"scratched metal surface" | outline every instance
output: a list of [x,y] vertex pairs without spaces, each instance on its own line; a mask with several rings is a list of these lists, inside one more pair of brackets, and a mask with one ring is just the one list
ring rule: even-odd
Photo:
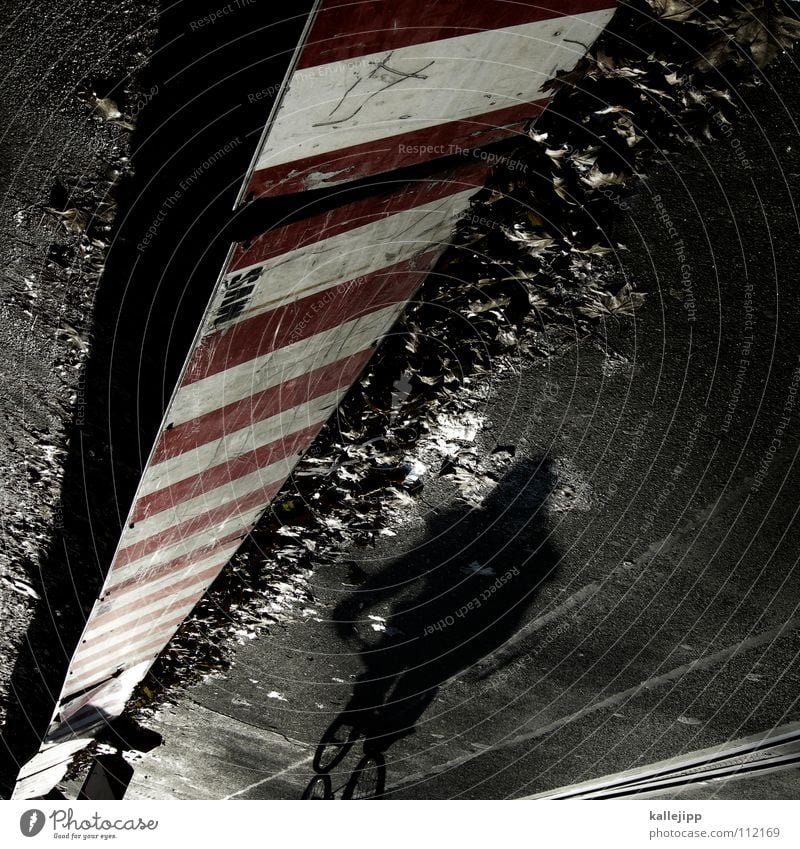
[[251,197],[271,196],[340,184],[473,149],[515,134],[547,104],[543,85],[559,71],[572,68],[612,17],[615,4],[605,0],[573,0],[548,7],[491,0],[481,3],[444,2],[436,4],[434,22],[415,0],[394,3],[344,4],[339,0],[322,0],[291,81],[270,119],[270,125],[257,154],[247,191]]

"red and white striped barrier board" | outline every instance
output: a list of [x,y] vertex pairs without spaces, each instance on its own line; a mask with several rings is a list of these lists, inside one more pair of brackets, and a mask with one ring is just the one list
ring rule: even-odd
[[[474,157],[422,181],[394,180],[389,172],[398,166],[438,158],[433,142],[474,147],[507,135],[512,124],[535,113],[541,83],[557,69],[572,66],[612,14],[602,3],[565,0],[558,11],[530,4],[480,0],[430,3],[322,1],[315,9],[247,185],[259,195],[283,193],[376,174],[387,174],[366,197],[270,230],[252,244],[233,246],[164,418],[103,587],[72,658],[52,722],[39,753],[21,771],[13,798],[43,796],[61,779],[71,756],[88,742],[93,731],[121,713],[130,693],[260,518],[300,458],[364,368],[380,338],[388,332],[448,242],[455,221],[485,180],[487,167]],[[400,149],[399,138],[410,140],[417,152]]]
[[61,778],[70,757],[88,742],[90,732],[121,713],[131,692],[261,516],[311,442],[352,385],[445,246],[455,222],[486,178],[486,166],[472,163],[424,182],[386,185],[378,195],[269,231],[247,248],[238,244],[232,251],[164,419],[161,432],[147,464],[110,569],[75,652],[42,751],[21,771],[14,798],[27,798],[45,793]]
[[609,0],[546,0],[539,2],[508,0],[438,0],[434,4],[417,0],[322,0],[313,13],[304,45],[296,55],[294,72],[273,109],[244,194],[251,197],[272,196],[339,184],[477,148],[513,135],[547,103],[541,86],[559,70],[572,68],[609,21],[615,5]]

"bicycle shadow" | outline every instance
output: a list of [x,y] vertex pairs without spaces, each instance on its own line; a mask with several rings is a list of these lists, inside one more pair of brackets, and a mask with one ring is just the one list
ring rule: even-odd
[[524,624],[539,587],[556,569],[560,555],[549,534],[547,502],[558,477],[553,463],[544,458],[526,458],[515,463],[478,509],[459,504],[433,513],[427,521],[427,535],[423,543],[393,561],[336,605],[333,617],[338,635],[346,640],[377,620],[367,618],[370,610],[387,610],[382,631],[372,640],[357,637],[363,668],[355,683],[348,704],[325,731],[316,751],[313,765],[317,775],[325,775],[335,768],[359,739],[363,739],[364,754],[382,765],[386,751],[397,741],[413,732],[445,683],[490,657],[508,642]]

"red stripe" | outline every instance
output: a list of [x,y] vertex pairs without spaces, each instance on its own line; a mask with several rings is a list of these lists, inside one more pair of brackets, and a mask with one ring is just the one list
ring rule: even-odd
[[[200,572],[194,573],[181,580],[162,587],[145,595],[137,596],[136,593],[144,591],[146,585],[133,589],[131,592],[121,595],[105,605],[102,613],[92,618],[89,627],[101,626],[107,623],[161,599],[204,582],[219,573],[225,565],[224,563],[211,566]],[[123,604],[119,602],[124,598],[129,596],[136,596],[132,601]]]
[[70,670],[62,691],[62,698],[67,699],[73,694],[84,691],[104,682],[109,676],[114,674],[121,669],[129,668],[150,656],[154,658],[158,655],[153,650],[144,653],[137,659],[126,659],[122,662],[113,663],[88,675],[77,676]]
[[[216,525],[232,515],[252,509],[262,504],[266,505],[280,489],[284,481],[280,480],[269,484],[237,499],[232,500],[182,523],[163,530],[141,541],[118,551],[115,565],[125,565],[202,530],[211,530]],[[243,535],[247,532],[242,530]]]
[[[161,627],[168,627],[183,620],[202,597],[205,589],[198,589],[195,593],[188,596],[178,603],[165,605],[159,610],[140,618],[134,622],[128,623],[94,636],[87,636],[85,645],[80,646],[84,651],[108,646],[108,652],[115,652],[118,645],[124,645],[127,652],[130,643],[125,637],[132,629],[150,623],[154,623],[151,630],[144,631],[143,638],[149,638],[155,633],[160,633]],[[72,664],[72,668],[78,668],[82,665],[89,666],[101,659],[102,654],[87,655],[83,664],[79,652]],[[164,617],[171,613],[171,618],[164,619]],[[140,638],[136,637],[133,641]]]
[[222,331],[207,335],[197,347],[183,381],[184,386],[209,377],[287,346],[408,299],[423,281],[440,251],[438,245],[435,250],[354,280],[348,281],[264,313],[243,319]]
[[374,348],[369,347],[346,358],[325,365],[278,385],[273,386],[253,395],[214,410],[163,432],[152,461],[153,465],[252,425],[257,422],[312,399],[351,385],[359,375],[374,352]]
[[108,665],[99,667],[94,671],[77,676],[71,671],[63,690],[63,698],[103,682],[109,675],[121,670],[128,669],[149,658],[155,659],[161,652],[168,642],[163,635],[153,639],[147,635],[149,641],[140,647],[132,654],[121,659],[115,659],[111,657]]
[[[104,669],[114,668],[122,665],[129,666],[134,665],[125,657],[126,653],[144,651],[146,647],[151,646],[156,647],[160,641],[163,646],[188,614],[183,612],[182,614],[174,614],[171,618],[159,623],[155,631],[142,633],[128,641],[109,644],[108,651],[108,660],[112,661]],[[104,658],[102,654],[86,655],[82,661],[78,654],[71,667],[72,671],[76,673],[82,668],[90,668]],[[93,678],[95,673],[91,673]]]
[[[125,646],[126,650],[129,642],[151,637],[156,631],[171,624],[176,617],[184,618],[188,613],[187,608],[192,608],[203,595],[203,590],[198,590],[179,600],[174,598],[157,610],[140,616],[134,621],[122,624],[101,633],[94,634],[88,633],[82,641],[71,664],[71,668],[97,662],[102,656],[95,653],[98,648],[110,653],[116,651],[118,646]],[[132,631],[143,626],[147,629],[140,634],[132,637]]]
[[306,68],[417,44],[421,44],[488,30],[498,30],[531,22],[611,8],[615,5],[611,0],[554,0],[545,3],[509,2],[502,0],[481,0],[474,2],[459,0],[439,0],[435,3],[418,0],[325,0],[315,20],[299,61],[299,68]]
[[[121,666],[128,668],[134,665],[129,659],[133,650],[144,651],[146,646],[166,645],[170,637],[188,615],[187,613],[176,613],[170,619],[166,619],[159,624],[158,628],[135,637],[129,641],[124,638],[124,633],[114,635],[123,638],[115,643],[109,643],[107,656],[111,663],[103,668],[107,669],[111,666]],[[72,669],[76,674],[83,670],[92,669],[104,660],[103,653],[86,656],[82,662],[80,658],[72,663]]]
[[489,168],[480,161],[471,161],[423,180],[395,182],[384,183],[385,191],[358,201],[342,204],[329,211],[266,232],[249,248],[238,244],[228,268],[229,273],[321,241],[396,214],[435,202],[473,187],[477,190],[483,187]]
[[207,491],[244,476],[298,452],[311,443],[324,425],[324,421],[312,425],[240,455],[229,461],[221,463],[140,498],[136,503],[132,521],[137,522],[199,495]]
[[[194,550],[151,569],[145,569],[140,573],[124,580],[113,586],[105,592],[100,601],[104,601],[113,595],[124,593],[132,587],[145,585],[151,581],[160,578],[177,571],[193,563],[207,558],[243,536],[240,532],[236,532],[211,545],[203,545]],[[113,566],[108,578],[113,577]]]
[[[523,103],[479,115],[448,122],[423,129],[399,134],[257,170],[252,174],[248,190],[256,197],[276,196],[320,187],[313,182],[307,185],[307,175],[317,172],[339,172],[326,185],[344,183],[459,153],[460,149],[475,150],[492,143],[519,134],[523,124],[545,109],[547,99],[531,103]],[[420,151],[420,147],[428,148],[430,152]]]

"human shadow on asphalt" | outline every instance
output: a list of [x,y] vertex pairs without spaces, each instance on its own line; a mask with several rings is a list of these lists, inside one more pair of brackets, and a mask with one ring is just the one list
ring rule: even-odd
[[334,770],[355,743],[363,740],[364,754],[383,761],[383,754],[398,740],[412,732],[445,683],[495,653],[520,629],[542,583],[552,575],[560,556],[548,533],[547,500],[558,478],[552,463],[545,458],[525,458],[515,463],[478,509],[465,504],[437,510],[428,518],[426,540],[373,575],[337,605],[334,614],[335,627],[341,638],[350,639],[374,620],[366,618],[373,609],[385,617],[385,629],[373,640],[358,638],[363,669],[355,683],[348,704],[326,730],[316,751],[313,768],[320,775]]

